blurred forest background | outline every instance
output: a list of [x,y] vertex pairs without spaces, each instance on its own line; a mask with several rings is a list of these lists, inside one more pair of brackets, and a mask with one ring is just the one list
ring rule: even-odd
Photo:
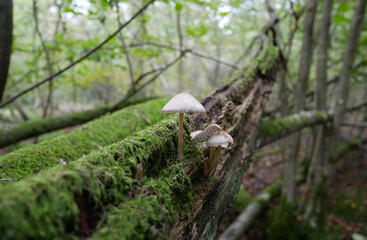
[[[280,188],[259,208],[268,210],[259,212],[264,217],[252,217],[251,224],[241,229],[238,239],[348,239],[359,240],[367,238],[367,124],[367,25],[366,0],[245,0],[177,0],[155,1],[127,26],[123,25],[149,1],[143,0],[129,1],[115,0],[14,0],[12,12],[6,4],[12,1],[0,2],[0,29],[12,30],[12,37],[1,37],[0,101],[1,154],[5,156],[22,148],[61,136],[83,123],[136,102],[144,102],[152,98],[172,96],[181,92],[187,92],[200,99],[227,83],[254,64],[253,60],[267,44],[266,34],[271,35],[284,60],[277,69],[277,77],[262,116],[262,122],[277,120],[270,130],[286,126],[286,115],[308,122],[286,137],[256,144],[252,158],[243,176],[243,183],[234,207],[225,216],[219,228],[218,238],[223,232],[222,239],[236,239],[224,236],[230,225],[268,187]],[[33,131],[26,129],[24,124],[32,124]],[[11,50],[9,70],[6,62]],[[12,180],[0,177],[2,181]],[[122,31],[114,32],[122,26]]]

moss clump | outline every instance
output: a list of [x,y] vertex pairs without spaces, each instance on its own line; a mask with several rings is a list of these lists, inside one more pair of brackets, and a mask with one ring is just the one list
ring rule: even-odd
[[47,169],[60,163],[60,159],[69,162],[75,160],[92,151],[121,140],[136,131],[140,131],[150,124],[155,123],[164,118],[164,114],[161,113],[161,109],[168,99],[158,99],[126,108],[117,112],[103,117],[83,126],[77,130],[52,140],[43,142],[32,146],[23,148],[0,157],[0,178],[7,178],[13,181],[17,181],[31,174],[37,173],[41,170]]
[[242,187],[238,193],[237,198],[234,204],[234,209],[239,212],[241,212],[251,203],[252,199],[251,195],[244,189]]
[[[177,155],[177,116],[172,116],[120,142],[110,145],[99,151],[96,151],[77,160],[64,165],[60,165],[16,183],[0,187],[0,230],[3,239],[55,239],[68,237],[77,231],[82,220],[83,210],[79,205],[87,204],[97,212],[102,209],[109,206],[116,206],[120,203],[128,200],[126,193],[131,190],[132,184],[136,182],[134,178],[136,165],[140,161],[144,167],[144,175],[149,177],[147,182],[138,193],[143,202],[136,202],[130,201],[131,207],[139,211],[138,204],[145,204],[148,222],[156,223],[152,218],[157,210],[161,211],[163,203],[168,213],[172,213],[176,202],[182,207],[190,203],[190,182],[183,169],[183,164],[190,158],[185,156],[184,161],[178,164],[174,163]],[[198,149],[191,143],[187,143],[189,151],[198,154]],[[189,119],[185,118],[184,124],[186,131],[190,131]],[[131,210],[120,208],[122,213],[128,214]],[[139,221],[134,226],[134,230],[141,225]],[[185,138],[186,142],[189,137],[186,132]],[[154,164],[155,168],[149,168]]]
[[192,203],[191,192],[191,182],[187,177],[183,169],[183,163],[177,163],[164,170],[157,179],[153,178],[146,178],[144,183],[139,192],[133,200],[122,203],[117,207],[113,207],[108,211],[107,218],[102,229],[93,235],[92,239],[132,239],[136,240],[143,239],[169,239],[169,226],[175,210],[179,209],[183,210],[190,207]]

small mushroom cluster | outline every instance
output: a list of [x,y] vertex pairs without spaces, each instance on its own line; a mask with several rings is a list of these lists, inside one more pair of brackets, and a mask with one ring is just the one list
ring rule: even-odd
[[227,132],[223,131],[221,127],[215,124],[211,124],[206,128],[202,131],[198,131],[191,133],[192,140],[199,142],[206,142],[206,146],[210,148],[210,152],[209,159],[207,163],[204,168],[204,175],[207,176],[213,175],[215,173],[219,158],[220,158],[222,148],[230,148],[233,143],[233,139]]
[[[221,148],[229,148],[233,144],[233,140],[231,136],[227,133],[218,125],[212,124],[206,128],[202,131],[197,131],[190,134],[193,140],[199,142],[206,142],[206,146],[210,148],[210,154],[209,159],[207,163],[204,168],[204,174],[207,176],[214,174],[216,170],[217,164],[221,154]],[[194,97],[189,94],[185,93],[180,93],[174,97],[162,108],[162,112],[167,113],[179,113],[178,141],[178,160],[182,159],[183,155],[183,119],[184,113],[205,113],[205,109]]]

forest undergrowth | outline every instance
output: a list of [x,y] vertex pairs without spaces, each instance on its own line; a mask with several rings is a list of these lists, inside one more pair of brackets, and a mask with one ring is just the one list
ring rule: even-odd
[[[326,217],[326,226],[323,233],[326,240],[331,240],[337,239],[346,240],[354,240],[353,234],[367,235],[367,153],[366,149],[360,148],[349,153],[340,160],[337,164],[330,182],[329,195],[327,198]],[[252,164],[248,171],[244,173],[242,183],[243,188],[240,192],[237,200],[233,208],[224,218],[219,229],[218,237],[240,213],[253,197],[258,195],[280,177],[282,172],[282,167],[281,140],[257,150],[256,152],[273,153],[265,156],[261,156],[257,158],[256,153],[251,160]],[[241,238],[241,240],[266,240],[271,239],[269,227],[273,220],[277,209],[281,200],[279,196],[271,202],[269,207],[257,219]],[[304,226],[304,220],[302,215],[295,211],[293,217],[294,222],[290,230],[289,239],[314,239],[312,234],[306,233],[311,231],[310,226]],[[311,130],[307,129],[304,133],[302,139],[302,148],[300,149],[299,162],[301,166],[305,164],[310,157],[313,139]],[[345,138],[350,139],[354,136],[359,135],[363,137],[367,136],[367,131],[362,129],[348,127],[344,129],[343,136]],[[296,190],[296,195],[301,197],[306,188],[306,183],[301,183]],[[353,113],[348,118],[358,118],[363,117],[360,113]],[[313,197],[309,194],[306,197],[308,200]],[[297,202],[301,201],[298,197]]]

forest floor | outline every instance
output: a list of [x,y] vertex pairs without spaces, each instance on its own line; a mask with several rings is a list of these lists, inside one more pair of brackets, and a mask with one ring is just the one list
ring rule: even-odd
[[[352,240],[352,234],[358,233],[367,237],[367,152],[359,149],[348,154],[335,166],[335,170],[331,182],[327,204],[327,227],[325,233],[325,239],[329,239]],[[253,160],[252,165],[248,171],[243,175],[243,186],[249,194],[253,197],[260,193],[278,177],[281,176],[282,164],[281,152]],[[277,197],[270,205],[269,211],[264,212],[265,217],[259,217],[250,228],[245,233],[241,240],[266,240],[269,221],[264,219],[271,219],[273,212],[279,201]],[[302,140],[303,149],[300,150],[300,159],[309,158],[310,149],[304,149],[312,147],[312,141],[311,134],[305,134]],[[224,231],[229,224],[237,217],[240,212],[234,208],[224,218],[220,227],[220,232]],[[280,147],[280,143],[278,142],[257,151],[261,152]],[[303,184],[297,187],[297,196],[301,196],[306,186]],[[302,215],[298,215],[297,220],[301,226],[302,220]],[[306,196],[306,201],[311,197]]]

